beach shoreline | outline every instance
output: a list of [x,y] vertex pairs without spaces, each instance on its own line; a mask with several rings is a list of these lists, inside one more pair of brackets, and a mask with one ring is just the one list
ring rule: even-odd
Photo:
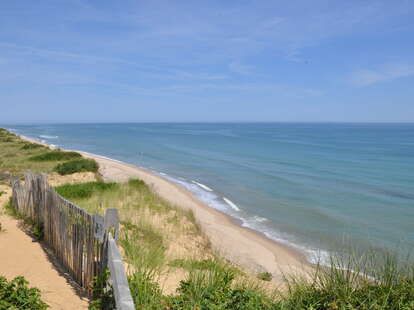
[[[161,197],[167,201],[179,207],[192,210],[202,230],[209,239],[214,250],[227,259],[247,270],[253,272],[271,272],[275,281],[283,281],[286,274],[291,273],[298,273],[302,274],[311,271],[313,265],[308,262],[304,254],[295,249],[271,239],[261,233],[250,228],[241,226],[237,219],[204,203],[195,197],[193,193],[181,186],[145,168],[141,167],[103,156],[82,151],[76,150],[85,157],[95,159],[100,166],[99,173],[105,181],[126,182],[132,178],[139,178],[147,184]],[[50,147],[50,145],[39,140],[20,135],[22,139],[30,142],[39,143]]]

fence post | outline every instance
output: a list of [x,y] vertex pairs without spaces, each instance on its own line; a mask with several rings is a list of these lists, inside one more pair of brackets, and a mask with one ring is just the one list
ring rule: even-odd
[[106,211],[104,221],[104,230],[107,231],[112,227],[114,228],[114,237],[116,241],[118,240],[119,228],[119,220],[118,209],[114,208],[108,208],[110,209],[106,209]]

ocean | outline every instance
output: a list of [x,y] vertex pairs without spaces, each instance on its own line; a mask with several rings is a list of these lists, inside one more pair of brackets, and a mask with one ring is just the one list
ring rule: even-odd
[[123,123],[119,124],[74,124],[10,125],[5,127],[16,133],[41,140],[59,147],[90,152],[143,167],[186,188],[206,204],[235,218],[241,225],[255,230],[274,240],[294,248],[305,254],[311,262],[325,260],[329,253],[341,253],[370,248],[390,250],[405,255],[414,249],[414,124],[309,123]]

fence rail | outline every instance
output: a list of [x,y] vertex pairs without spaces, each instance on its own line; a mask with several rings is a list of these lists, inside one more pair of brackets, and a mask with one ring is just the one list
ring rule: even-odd
[[[18,213],[31,219],[37,225],[42,227],[45,241],[52,250],[57,258],[67,270],[73,279],[91,296],[91,289],[94,278],[99,275],[108,267],[110,273],[110,281],[114,291],[116,310],[135,310],[128,284],[121,255],[116,243],[119,230],[119,221],[117,209],[107,209],[105,216],[89,213],[62,197],[49,185],[45,174],[37,175],[27,172],[23,183],[17,180],[13,182],[13,203]],[[115,239],[110,232],[114,232]]]

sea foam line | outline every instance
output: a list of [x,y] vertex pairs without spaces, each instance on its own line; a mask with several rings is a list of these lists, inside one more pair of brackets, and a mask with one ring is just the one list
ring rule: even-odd
[[191,181],[196,184],[202,188],[208,191],[212,192],[213,190],[207,186],[201,183],[195,181]]
[[48,139],[58,139],[58,136],[55,136],[43,135],[38,136],[41,138]]
[[225,197],[223,197],[223,200],[231,207],[235,210],[238,211],[240,211],[239,207],[230,200]]

